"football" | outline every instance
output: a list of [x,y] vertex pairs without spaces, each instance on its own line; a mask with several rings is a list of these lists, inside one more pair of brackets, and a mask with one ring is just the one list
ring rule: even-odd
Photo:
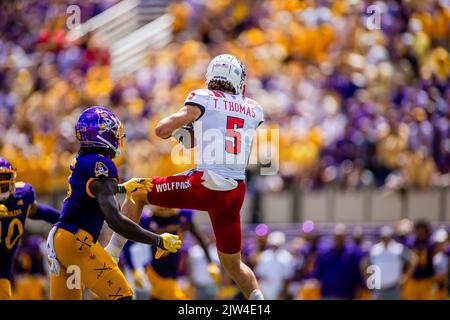
[[191,149],[191,148],[195,147],[195,136],[194,127],[192,123],[189,124],[179,129],[175,130],[171,137],[173,137],[187,149]]

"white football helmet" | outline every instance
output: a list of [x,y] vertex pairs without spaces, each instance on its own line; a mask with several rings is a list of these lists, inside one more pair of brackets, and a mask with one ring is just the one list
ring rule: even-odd
[[235,90],[235,94],[241,94],[243,90],[245,82],[246,77],[246,73],[244,65],[235,57],[229,54],[223,54],[216,57],[209,63],[206,74],[206,84],[208,84],[213,80],[219,80],[229,82]]

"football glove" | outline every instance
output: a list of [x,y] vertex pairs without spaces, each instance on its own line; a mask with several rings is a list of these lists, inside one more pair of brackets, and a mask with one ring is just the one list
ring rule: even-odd
[[131,272],[131,276],[132,276],[135,287],[142,289],[144,289],[144,274],[138,269],[133,269]]
[[208,272],[213,280],[215,284],[218,284],[220,280],[221,273],[219,267],[214,263],[212,262],[208,264],[208,269],[207,267]]
[[151,192],[151,191],[153,187],[152,179],[150,178],[133,178],[123,183],[118,185],[118,188],[119,192],[124,190],[128,199],[134,204],[135,202],[132,196],[132,193],[139,189],[142,189],[148,191],[146,192]]
[[168,233],[164,233],[160,235],[160,242],[157,246],[157,251],[155,255],[155,259],[158,259],[168,254],[169,253],[176,253],[181,247],[181,241],[177,235],[175,235]]

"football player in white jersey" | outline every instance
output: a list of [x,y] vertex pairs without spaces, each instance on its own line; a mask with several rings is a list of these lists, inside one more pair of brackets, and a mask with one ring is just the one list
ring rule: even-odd
[[[177,112],[161,120],[155,130],[157,136],[163,139],[183,137],[183,144],[190,144],[182,130],[193,126],[195,134],[195,142],[197,146],[196,168],[178,175],[162,177],[151,177],[154,187],[151,192],[138,191],[133,194],[134,203],[125,199],[122,212],[132,219],[138,222],[144,205],[151,204],[163,207],[196,209],[208,212],[216,238],[216,245],[221,263],[229,275],[238,285],[247,299],[264,299],[252,270],[241,261],[241,234],[240,211],[245,195],[245,172],[255,131],[264,121],[263,109],[253,100],[244,96],[246,75],[245,68],[237,58],[227,53],[216,57],[209,63],[206,74],[207,89],[200,89],[190,92],[182,108]],[[114,233],[106,250],[117,260],[126,239]],[[158,257],[165,253],[160,249]]]

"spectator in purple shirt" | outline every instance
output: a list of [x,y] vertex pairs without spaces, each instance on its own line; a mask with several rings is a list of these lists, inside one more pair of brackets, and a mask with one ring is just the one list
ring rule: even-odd
[[427,220],[422,219],[417,221],[414,226],[414,237],[408,245],[410,249],[414,252],[417,257],[417,265],[410,280],[405,284],[403,295],[405,299],[412,300],[427,300],[432,298],[432,294],[434,283],[434,276],[435,272],[433,263],[434,245],[431,240],[431,226]]
[[359,265],[360,256],[354,249],[354,247],[348,246],[345,241],[345,226],[339,223],[334,230],[334,239],[332,247],[327,249],[320,253],[317,260],[314,274],[321,284],[321,299],[354,299],[358,287],[361,282],[361,275]]

